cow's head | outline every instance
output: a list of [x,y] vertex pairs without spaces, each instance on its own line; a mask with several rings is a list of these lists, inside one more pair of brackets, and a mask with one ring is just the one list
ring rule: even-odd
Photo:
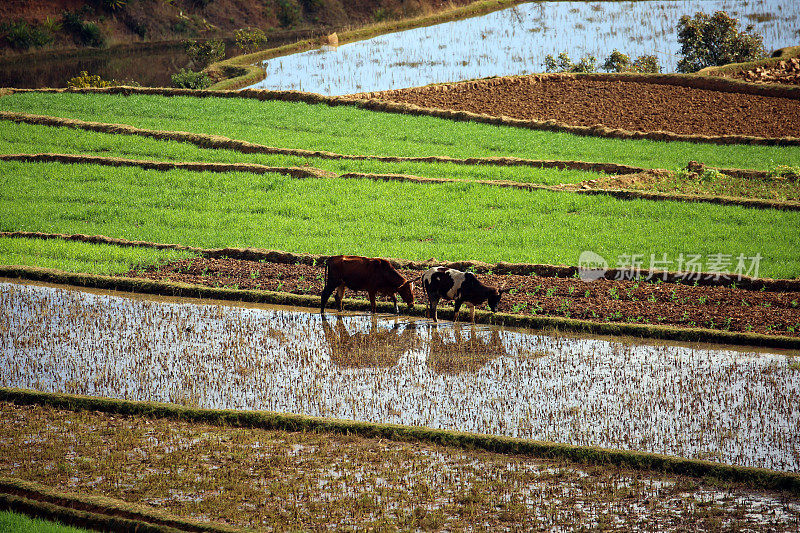
[[413,282],[420,278],[416,278],[415,280],[408,280],[406,281],[398,287],[397,292],[408,306],[409,309],[412,309],[414,304],[413,286]]
[[509,289],[503,288],[499,289],[492,289],[487,300],[487,302],[492,312],[496,312],[501,299],[503,293],[508,292]]

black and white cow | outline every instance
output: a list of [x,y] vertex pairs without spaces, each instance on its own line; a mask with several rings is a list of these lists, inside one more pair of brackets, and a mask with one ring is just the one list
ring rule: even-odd
[[507,289],[498,289],[482,284],[473,273],[461,271],[444,267],[434,267],[425,272],[422,277],[423,286],[427,295],[429,303],[429,313],[435,322],[438,322],[437,311],[437,306],[440,299],[454,300],[454,320],[457,321],[460,307],[465,302],[471,306],[471,319],[474,323],[474,306],[487,302],[492,312],[496,311],[502,295]]

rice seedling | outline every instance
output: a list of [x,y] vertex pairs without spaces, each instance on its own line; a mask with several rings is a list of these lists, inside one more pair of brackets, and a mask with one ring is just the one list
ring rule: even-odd
[[38,519],[33,519],[18,513],[7,511],[0,511],[0,531],[4,531],[20,533],[89,533],[88,530],[63,525],[55,522]]
[[75,272],[98,274],[114,274],[188,258],[195,256],[191,253],[172,250],[159,250],[147,248],[124,247],[57,240],[48,240],[0,237],[0,264],[35,266]]
[[0,134],[6,142],[0,147],[0,153],[61,153],[162,161],[186,161],[232,163],[247,163],[287,167],[308,165],[340,174],[349,173],[406,174],[418,176],[466,180],[502,180],[550,185],[572,183],[603,178],[603,174],[579,170],[529,167],[432,163],[332,160],[320,158],[265,154],[250,154],[220,149],[206,149],[185,143],[147,138],[134,138],[111,134],[0,121]]
[[793,367],[796,356],[570,337],[468,326],[437,326],[426,321],[350,316],[322,319],[318,314],[259,306],[233,307],[124,297],[4,283],[0,285],[0,308],[15,311],[0,314],[0,385],[33,389],[231,409],[264,410],[521,437],[547,441],[644,451],[794,472],[800,471],[800,460],[795,429],[800,421],[800,375]]
[[[141,128],[214,134],[271,146],[331,151],[336,153],[411,156],[437,155],[464,158],[470,157],[511,156],[533,159],[577,160],[626,164],[648,168],[682,168],[690,161],[699,161],[710,166],[753,169],[770,171],[781,165],[800,168],[800,147],[722,145],[596,138],[446,120],[433,117],[400,115],[360,110],[355,108],[272,101],[262,102],[247,99],[170,97],[142,95],[121,96],[90,94],[15,93],[0,98],[0,110],[31,113],[109,123],[122,123]],[[126,144],[148,146],[143,139],[124,137],[110,141],[115,152]],[[9,138],[24,142],[17,133],[9,132]],[[146,148],[155,155],[159,154],[159,148]],[[81,141],[88,149],[95,141]]]
[[301,252],[329,254],[344,253],[414,259],[440,258],[561,264],[576,264],[581,251],[592,250],[607,258],[623,257],[633,250],[645,255],[677,257],[688,250],[707,256],[716,253],[761,257],[760,276],[790,278],[800,272],[795,230],[799,214],[709,204],[695,205],[673,202],[623,201],[601,196],[591,197],[543,191],[521,191],[467,183],[427,184],[350,180],[337,178],[297,180],[285,176],[195,172],[176,170],[165,172],[140,169],[71,165],[68,175],[61,164],[0,162],[2,191],[0,195],[0,229],[93,234],[204,247],[247,246]]

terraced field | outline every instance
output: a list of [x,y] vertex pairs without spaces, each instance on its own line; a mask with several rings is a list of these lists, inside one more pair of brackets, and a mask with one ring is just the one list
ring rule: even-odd
[[[278,293],[310,304],[318,292],[323,256],[342,253],[396,258],[410,277],[425,265],[447,262],[472,267],[484,282],[515,285],[502,305],[503,320],[557,320],[556,325],[639,326],[638,332],[690,332],[694,339],[738,339],[744,344],[796,347],[800,328],[800,264],[799,145],[767,139],[759,145],[598,137],[433,116],[368,110],[369,104],[282,94],[266,100],[226,93],[169,96],[126,90],[129,94],[82,92],[9,92],[0,98],[0,266],[14,276],[67,279],[67,272],[112,275],[69,279],[99,279],[103,284],[166,282],[165,287],[207,286],[243,299]],[[476,455],[412,444],[366,439],[339,443],[349,451],[341,472],[352,470],[353,458],[373,457],[376,445],[383,459],[408,465],[407,478],[392,478],[377,500],[358,499],[354,486],[310,463],[291,495],[266,486],[224,502],[213,478],[189,481],[180,489],[189,501],[161,491],[176,457],[152,455],[150,493],[140,493],[123,474],[143,466],[141,461],[112,471],[87,448],[76,462],[36,473],[45,456],[22,467],[0,462],[2,474],[166,509],[187,519],[212,518],[242,527],[280,525],[309,528],[355,520],[367,527],[459,529],[479,522],[492,529],[520,523],[554,528],[578,520],[592,528],[645,522],[661,528],[672,511],[730,528],[765,523],[758,509],[776,509],[774,528],[790,530],[797,519],[797,473],[781,472],[782,489],[759,481],[733,481],[720,473],[715,479],[730,484],[719,495],[692,473],[687,480],[659,469],[655,480],[631,483],[655,467],[639,465],[609,478],[605,467],[584,471],[556,463],[519,463],[515,457]],[[140,446],[154,435],[197,457],[196,446],[234,458],[252,435],[191,424],[168,436],[158,422],[142,434],[135,420],[46,408],[29,409],[3,403],[2,445],[31,438],[19,420],[35,420],[45,442],[61,442],[65,426],[94,428],[124,436],[126,445],[107,439],[97,446]],[[241,458],[247,480],[264,477],[263,457],[281,457],[269,466],[271,475],[294,469],[297,449],[329,454],[319,439],[289,432],[259,435],[281,452]],[[443,458],[444,491],[401,500],[400,485],[419,487],[420,465],[432,456]],[[542,502],[524,499],[536,477],[538,490],[589,487],[593,503],[579,502],[571,495]],[[610,279],[582,282],[579,269],[584,251],[606,258]],[[279,495],[255,511],[244,502],[266,492]],[[631,491],[632,507],[617,507],[623,485]],[[555,469],[571,481],[554,481],[541,473]],[[671,502],[663,508],[650,505],[655,493]],[[477,497],[497,485],[501,499]],[[387,479],[377,463],[368,479]],[[785,368],[791,382],[795,363],[789,354]],[[97,476],[110,481],[100,487],[91,484]],[[298,254],[265,254],[250,248]],[[591,510],[570,513],[580,503]],[[743,494],[750,482],[757,494]],[[314,493],[320,483],[333,489]]]

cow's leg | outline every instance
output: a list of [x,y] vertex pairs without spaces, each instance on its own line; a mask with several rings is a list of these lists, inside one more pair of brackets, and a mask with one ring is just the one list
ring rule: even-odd
[[376,312],[376,292],[370,292],[368,293],[369,297],[371,306],[371,311],[374,315]]
[[396,295],[393,293],[389,295],[389,297],[394,305],[394,311],[396,315],[399,315],[399,309],[397,300]]
[[339,312],[343,312],[343,297],[345,288],[344,283],[337,288],[334,296],[336,305]]
[[321,296],[321,314],[324,314],[326,304],[329,298],[335,289],[335,286],[327,282],[323,289]]
[[437,297],[429,297],[429,317],[433,319],[434,322],[438,322],[437,310],[439,298]]
[[471,321],[474,325],[474,319],[475,305],[471,303],[469,303],[471,310],[470,308],[470,313]]
[[458,323],[458,316],[460,308],[463,302],[462,300],[458,299],[456,299],[454,303],[454,322]]

